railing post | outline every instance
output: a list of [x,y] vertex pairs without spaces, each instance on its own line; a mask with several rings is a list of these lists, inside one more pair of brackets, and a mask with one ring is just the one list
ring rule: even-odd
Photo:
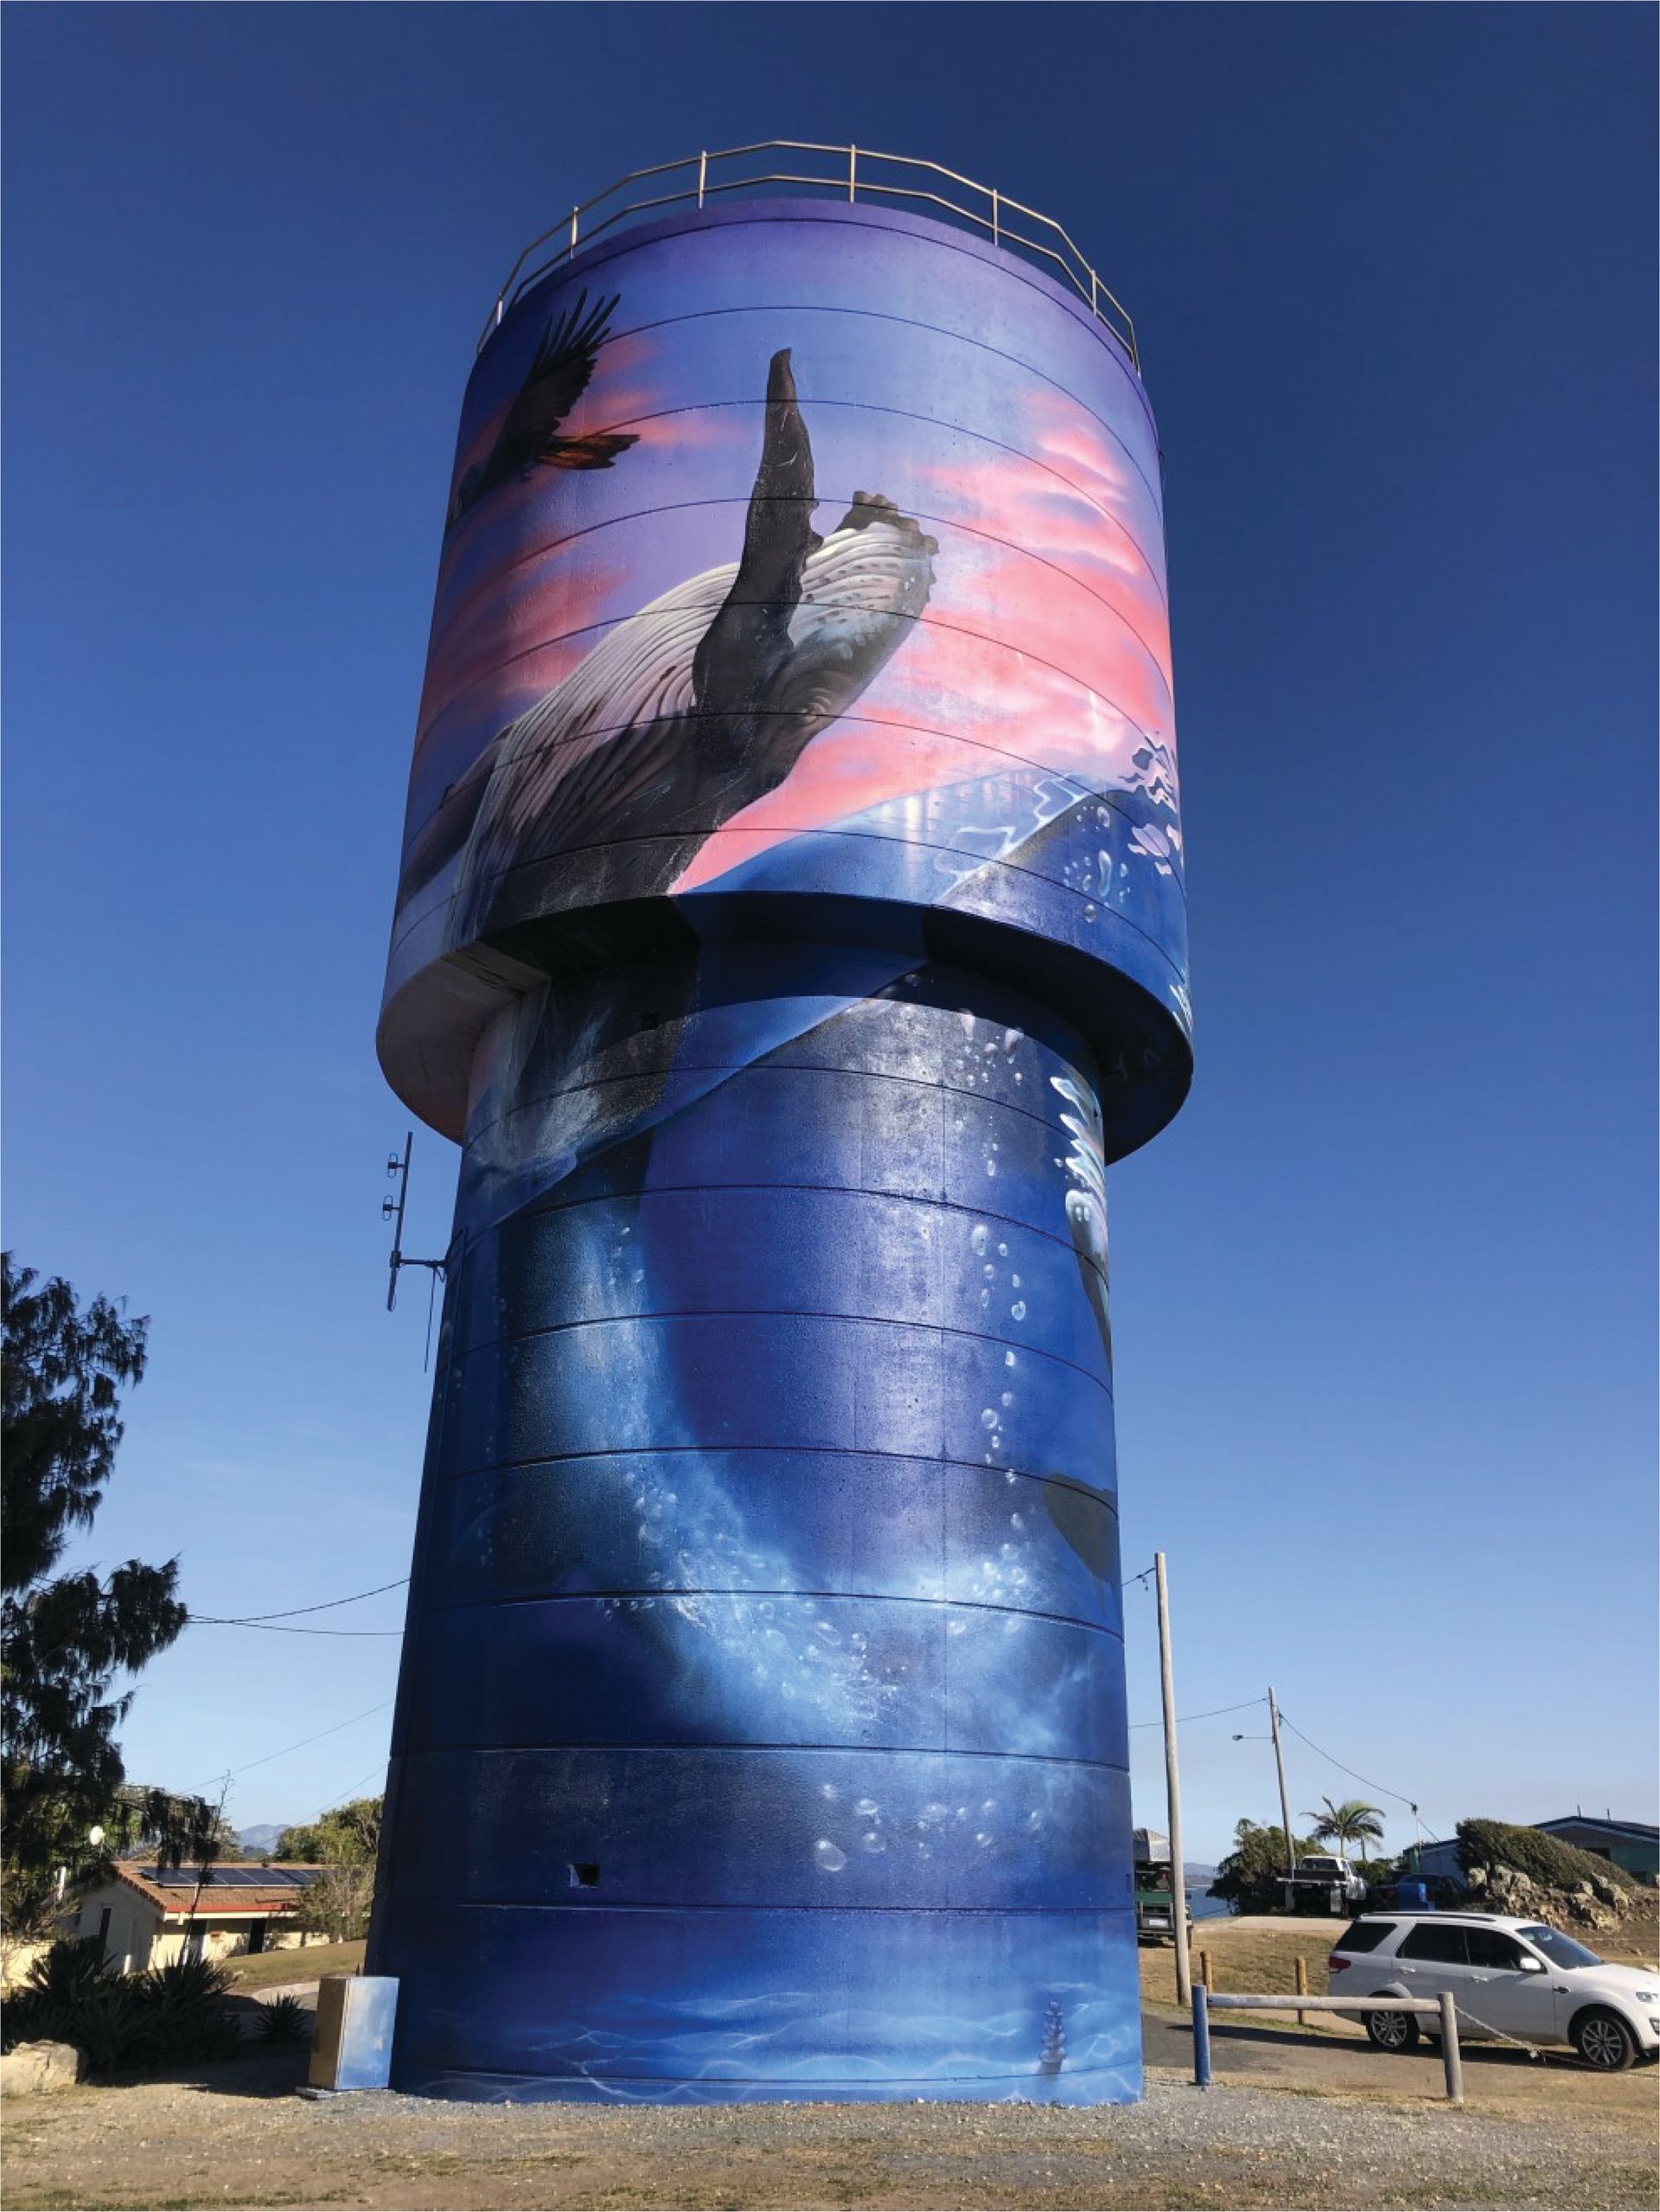
[[855,145],[849,146],[848,189],[847,195],[850,203],[856,200],[856,169],[857,149]]
[[579,207],[573,206],[570,221],[569,255],[573,257],[577,250],[578,241]]
[[1448,2101],[1461,2106],[1465,2100],[1456,2004],[1451,1993],[1442,1991],[1439,1998],[1446,2092]]
[[1194,2081],[1197,2087],[1207,2089],[1211,2084],[1211,2057],[1210,2036],[1208,1992],[1202,1981],[1194,1985],[1192,1991],[1192,2016],[1194,2053]]
[[699,163],[697,205],[700,210],[704,208],[706,176],[707,152],[704,150],[699,152]]
[[1093,266],[1090,271],[1090,297],[1092,315],[1099,316],[1098,300],[1098,276]]
[[[1294,1978],[1296,1992],[1300,1996],[1307,1994],[1309,1990],[1308,1970],[1306,1958],[1299,1953],[1294,1959]],[[1299,2026],[1306,2027],[1307,2023],[1307,2012],[1299,2010],[1296,2016]]]
[[999,195],[998,189],[993,189],[991,192],[992,213],[992,232],[994,246],[1000,245],[999,212]]

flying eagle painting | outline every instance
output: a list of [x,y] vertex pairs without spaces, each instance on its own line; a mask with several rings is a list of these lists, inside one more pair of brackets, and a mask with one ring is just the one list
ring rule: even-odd
[[786,779],[809,741],[850,707],[895,652],[929,601],[937,544],[883,494],[859,492],[826,536],[814,530],[814,459],[787,348],[770,357],[762,451],[737,559],[696,575],[622,622],[557,685],[500,732],[463,777],[409,853],[403,889],[407,897],[457,852],[462,854],[448,941],[461,947],[535,910],[540,867],[566,852],[629,844],[633,895],[667,892],[712,832]]
[[508,482],[527,480],[538,469],[594,470],[612,466],[617,456],[639,442],[636,433],[596,432],[571,438],[561,434],[560,427],[586,391],[617,303],[616,295],[588,306],[585,291],[559,320],[549,322],[525,381],[508,410],[488,457],[467,470],[455,488],[446,523],[452,528],[486,495]]

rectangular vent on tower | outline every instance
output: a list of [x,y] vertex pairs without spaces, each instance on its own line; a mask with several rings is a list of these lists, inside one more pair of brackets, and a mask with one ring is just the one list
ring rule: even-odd
[[569,1869],[570,1887],[590,1889],[598,1886],[601,1870],[597,1863],[571,1863]]

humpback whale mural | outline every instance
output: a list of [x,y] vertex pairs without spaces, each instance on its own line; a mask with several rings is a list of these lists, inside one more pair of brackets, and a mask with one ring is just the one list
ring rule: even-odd
[[522,300],[483,351],[469,390],[447,512],[381,1032],[383,1064],[405,1098],[463,1148],[371,1957],[402,1985],[395,2081],[436,2094],[669,2099],[1027,2095],[1083,2103],[1136,2094],[1140,2076],[1108,1304],[1107,1167],[1170,1118],[1188,1080],[1184,893],[1155,436],[1140,380],[1088,310],[1029,270],[919,218],[762,202],[654,223],[577,259]]

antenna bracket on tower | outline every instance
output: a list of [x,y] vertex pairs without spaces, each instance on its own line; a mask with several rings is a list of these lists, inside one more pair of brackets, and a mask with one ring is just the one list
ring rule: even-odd
[[388,1158],[386,1173],[398,1183],[396,1196],[387,1195],[381,1202],[382,1218],[394,1221],[393,1244],[388,1259],[389,1275],[386,1306],[388,1312],[395,1310],[399,1272],[405,1268],[414,1267],[429,1270],[439,1282],[446,1278],[446,1262],[442,1259],[418,1258],[403,1254],[401,1243],[412,1147],[412,1130],[407,1132],[402,1154],[393,1153]]

